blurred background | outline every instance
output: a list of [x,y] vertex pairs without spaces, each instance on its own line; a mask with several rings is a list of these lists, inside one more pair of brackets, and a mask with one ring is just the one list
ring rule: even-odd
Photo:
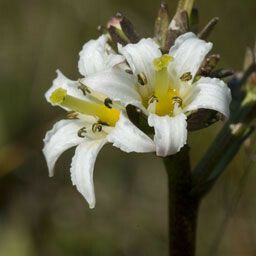
[[[161,160],[150,154],[141,155],[126,154],[108,145],[99,154],[95,169],[95,180],[97,203],[95,210],[90,210],[82,197],[71,184],[69,166],[74,150],[67,151],[59,160],[56,167],[56,175],[53,179],[48,178],[47,167],[41,151],[45,132],[51,128],[55,121],[65,117],[64,111],[50,106],[44,99],[44,93],[55,78],[55,70],[59,68],[68,77],[75,80],[78,76],[77,64],[79,51],[87,40],[98,36],[97,26],[104,23],[118,11],[131,18],[141,36],[152,36],[154,20],[160,1],[149,0],[145,1],[88,0],[0,0],[0,189],[0,256],[30,256],[45,255],[49,256],[140,255],[167,255],[167,202],[166,175]],[[244,147],[215,187],[205,199],[201,207],[197,242],[198,256],[209,255],[232,255],[243,256],[256,255],[256,180],[255,165]],[[200,21],[201,27],[214,16],[220,16],[220,21],[210,40],[214,42],[214,52],[222,55],[220,66],[241,69],[246,46],[252,46],[256,33],[256,0],[219,0],[211,1],[197,0],[196,5],[200,11]],[[192,150],[192,165],[197,162],[210,144],[221,125],[217,124],[207,129],[191,133],[189,139]],[[169,1],[170,13],[174,13],[177,1]]]

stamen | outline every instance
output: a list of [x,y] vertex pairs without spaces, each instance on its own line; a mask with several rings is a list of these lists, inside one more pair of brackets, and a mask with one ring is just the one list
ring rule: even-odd
[[[88,99],[89,99],[93,102],[100,104],[105,104],[106,97],[107,96],[103,94],[92,90],[87,88],[89,87],[87,86],[83,83],[81,79],[80,78],[79,83],[82,85],[86,87],[88,91],[87,92],[88,94],[86,95]],[[109,103],[108,106],[105,107],[111,108],[115,108],[116,110],[120,110],[121,111],[125,109],[124,107],[119,104],[112,101],[111,106],[111,107]]]
[[91,102],[85,101],[67,94],[67,91],[61,88],[59,88],[53,92],[50,98],[51,102],[55,105],[58,104],[74,111],[82,114],[94,116],[97,116],[101,121],[106,123],[111,126],[115,126],[115,124],[119,119],[120,112],[117,110],[113,108],[111,109],[102,104]]
[[102,130],[102,125],[99,123],[94,123],[92,126],[92,130],[94,133],[99,132],[103,131]]
[[158,98],[154,95],[152,95],[149,99],[148,103],[150,104],[156,102],[158,102]]
[[83,83],[82,79],[79,79],[78,81],[80,85],[78,88],[82,90],[84,95],[85,95],[89,98],[88,99],[92,100],[92,101],[100,104],[103,103],[106,97],[106,96],[98,92],[94,91],[90,89],[89,89],[87,85]]
[[131,69],[126,69],[125,72],[132,75],[133,73]]
[[83,93],[85,95],[92,93],[91,92],[86,85],[82,83],[81,79],[79,79],[78,82],[79,84],[78,89],[80,89]]
[[78,119],[78,115],[80,115],[75,111],[69,111],[67,114],[67,118],[70,119]]
[[107,107],[111,109],[112,107],[113,102],[110,98],[106,98],[104,101],[104,105]]
[[180,80],[185,82],[186,81],[190,81],[192,79],[192,75],[191,72],[187,72],[183,74],[182,75],[180,78]]
[[142,85],[146,85],[147,84],[147,80],[146,76],[143,72],[137,75],[139,84]]
[[183,102],[181,98],[177,96],[173,96],[175,97],[172,97],[173,105],[176,104],[178,104],[178,107],[181,107]]
[[86,137],[86,135],[84,135],[88,132],[87,131],[86,127],[84,127],[80,129],[77,134],[78,134],[78,136],[82,138]]

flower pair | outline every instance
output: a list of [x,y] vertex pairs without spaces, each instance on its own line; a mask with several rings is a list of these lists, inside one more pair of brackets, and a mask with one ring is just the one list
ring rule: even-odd
[[[108,142],[126,152],[136,152],[140,153],[153,152],[163,157],[177,153],[187,142],[187,120],[198,110],[207,109],[216,111],[227,119],[229,115],[229,104],[231,100],[230,91],[224,82],[216,78],[202,77],[198,76],[198,71],[213,45],[200,39],[194,34],[190,32],[179,36],[167,54],[162,54],[160,47],[152,38],[142,39],[137,43],[123,46],[119,45],[115,52],[110,46],[107,35],[102,35],[96,40],[92,40],[85,44],[80,54],[79,71],[83,77],[77,81],[68,80],[59,70],[52,86],[46,93],[46,98],[51,104],[60,106],[68,111],[68,119],[57,122],[51,131],[47,133],[44,140],[45,144],[43,151],[47,161],[50,177],[54,175],[54,166],[59,156],[66,150],[72,147],[77,146],[71,165],[71,177],[73,183],[88,202],[91,209],[95,206],[95,196],[93,182],[93,171],[96,157],[101,148]],[[127,106],[134,106],[142,112],[147,118],[147,125],[152,128],[153,134],[147,134],[130,120],[127,113]]]

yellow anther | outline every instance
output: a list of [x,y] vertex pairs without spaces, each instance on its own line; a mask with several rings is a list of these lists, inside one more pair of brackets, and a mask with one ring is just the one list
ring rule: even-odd
[[161,57],[154,59],[153,63],[154,65],[155,70],[158,71],[163,70],[161,69],[167,68],[168,64],[173,60],[173,57],[167,54],[162,55]]
[[75,111],[69,111],[67,114],[67,118],[70,119],[78,119],[78,115],[80,115]]
[[147,77],[146,76],[143,72],[139,74],[138,74],[137,78],[138,76],[138,81],[140,85],[146,85],[147,83]]
[[66,90],[62,88],[59,88],[57,89],[52,93],[50,97],[50,101],[53,105],[60,104],[63,102],[67,94],[67,90]]
[[187,72],[183,74],[182,74],[180,78],[180,80],[186,82],[184,81],[189,81],[193,78],[191,72]]
[[87,131],[86,127],[82,127],[78,132],[78,134],[77,132],[78,137],[83,138],[86,136]]
[[92,125],[92,129],[93,133],[100,132],[102,131],[102,125],[99,123],[95,123]]

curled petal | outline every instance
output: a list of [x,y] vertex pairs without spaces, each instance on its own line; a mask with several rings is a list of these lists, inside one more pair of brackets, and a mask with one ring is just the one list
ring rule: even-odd
[[78,120],[61,120],[55,124],[51,130],[47,132],[45,137],[44,140],[44,145],[43,152],[46,159],[49,171],[49,175],[51,178],[54,174],[54,167],[57,160],[62,153],[68,149],[81,143],[83,140],[82,138],[78,137],[77,133],[79,129],[81,129],[82,125],[80,121]]
[[150,152],[154,152],[155,150],[155,146],[153,141],[145,134],[132,123],[124,113],[121,113],[119,120],[116,124],[115,128],[111,131],[107,138],[109,142],[113,143],[113,145],[128,153],[131,152],[143,153]]
[[217,111],[222,114],[228,119],[230,112],[229,107],[231,100],[231,94],[230,90],[226,84],[221,80],[216,78],[212,78],[202,77],[197,82],[195,85],[194,90],[193,89],[190,96],[191,97],[187,100],[191,102],[185,107],[184,111],[192,111],[200,109],[209,109]]
[[149,39],[144,39],[140,40],[137,44],[129,44],[124,47],[123,48],[120,44],[119,47],[119,52],[123,55],[124,55],[132,70],[134,74],[139,75],[137,74],[144,73],[147,79],[150,86],[152,87],[154,82],[154,74],[155,72],[153,64],[153,60],[161,56],[161,52],[159,48],[160,46],[156,43],[155,43],[153,39],[147,38]]
[[176,39],[175,44],[170,50],[169,54],[174,57],[174,61],[170,63],[169,69],[174,69],[179,77],[188,72],[190,72],[193,78],[199,69],[205,57],[212,48],[212,43],[204,41],[200,39],[192,32],[188,32],[180,36]]
[[79,53],[80,57],[78,65],[79,69],[79,72],[84,76],[90,75],[103,70],[107,68],[112,67],[115,65],[124,61],[124,57],[120,56],[122,55],[114,54],[107,43],[108,39],[106,35],[102,35],[96,40],[91,40],[84,45],[82,51]]
[[180,151],[181,148],[186,144],[187,138],[187,127],[186,116],[182,113],[174,117],[164,116],[158,116],[154,114],[150,114],[148,121],[149,125],[155,129],[155,134],[154,139],[156,146],[156,151],[157,155],[163,157],[174,154]]
[[135,85],[136,83],[133,76],[120,69],[116,68],[112,68],[101,72],[96,73],[85,78],[81,81],[85,84],[90,88],[105,95],[111,99],[117,101],[119,101],[126,105],[129,104],[134,104],[138,105],[138,102],[141,102],[141,97],[137,91]]
[[88,140],[80,144],[76,149],[75,154],[72,160],[71,169],[71,175],[72,183],[76,186],[78,190],[88,202],[90,208],[95,208],[95,196],[93,178],[93,174],[96,158],[101,148],[108,142],[104,139],[99,140]]
[[76,81],[73,81],[64,76],[61,72],[62,71],[57,70],[56,73],[57,73],[57,77],[54,79],[53,84],[48,90],[45,94],[45,96],[48,102],[51,103],[50,98],[50,97],[55,90],[59,88],[63,88],[63,89],[67,90],[67,94],[69,94],[69,95],[83,99],[85,99],[85,98],[82,92],[78,89],[78,85]]

